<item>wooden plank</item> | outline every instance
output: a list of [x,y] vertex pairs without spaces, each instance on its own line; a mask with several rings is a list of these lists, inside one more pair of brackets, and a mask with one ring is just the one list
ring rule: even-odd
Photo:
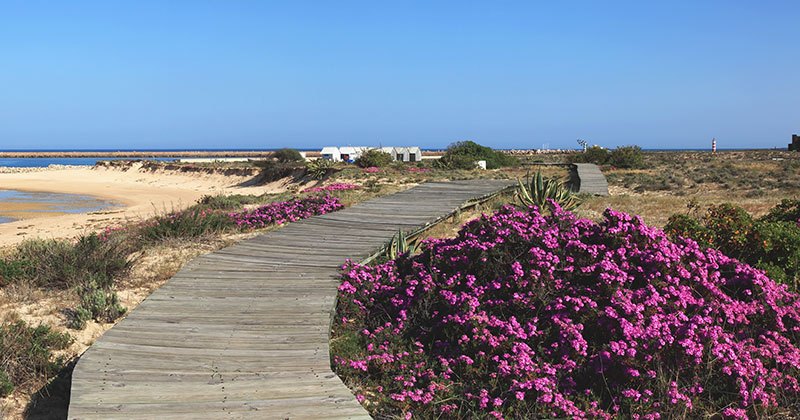
[[510,185],[510,181],[475,180],[424,184],[402,192],[359,204],[344,210],[299,221],[192,261],[87,350],[74,368],[69,418],[158,418],[163,419],[241,417],[276,418],[368,418],[367,412],[357,402],[351,392],[331,370],[328,342],[329,326],[339,283],[339,268],[347,258],[366,257],[388,241],[398,229],[410,231],[456,209],[469,200],[489,194]]

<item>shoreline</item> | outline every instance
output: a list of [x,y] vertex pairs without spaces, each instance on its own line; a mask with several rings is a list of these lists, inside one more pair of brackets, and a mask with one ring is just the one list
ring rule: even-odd
[[286,183],[281,181],[255,186],[246,186],[253,176],[200,173],[182,173],[165,170],[157,171],[140,171],[142,163],[136,163],[124,170],[104,167],[53,168],[37,171],[0,173],[0,185],[5,189],[32,192],[70,194],[88,196],[117,205],[102,210],[85,213],[44,214],[40,217],[29,217],[0,224],[0,247],[12,246],[28,238],[66,238],[122,224],[143,220],[155,215],[189,207],[204,195],[231,194],[261,194],[285,191]]

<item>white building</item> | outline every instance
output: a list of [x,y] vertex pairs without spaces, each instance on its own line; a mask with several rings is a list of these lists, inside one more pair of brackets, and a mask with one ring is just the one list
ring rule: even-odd
[[330,160],[336,162],[342,161],[341,154],[339,148],[331,146],[329,147],[324,147],[321,151],[321,158],[323,159]]
[[409,162],[417,162],[422,160],[422,153],[420,147],[397,147],[393,156],[394,159],[398,161]]
[[378,148],[368,147],[357,147],[349,146],[335,147],[332,146],[328,147],[324,147],[321,152],[321,158],[337,162],[343,161],[346,162],[353,162],[365,152],[373,149],[377,149],[390,155],[394,161],[411,162],[418,162],[422,160],[422,153],[420,147],[382,147]]
[[372,149],[368,147],[359,147],[345,146],[343,147],[339,147],[340,156],[342,161],[348,162],[352,163],[353,162],[360,157],[362,153],[366,151]]

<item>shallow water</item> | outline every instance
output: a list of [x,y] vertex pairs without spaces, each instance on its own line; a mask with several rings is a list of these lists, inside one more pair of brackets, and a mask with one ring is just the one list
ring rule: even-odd
[[[66,165],[89,166],[95,165],[98,161],[121,160],[143,160],[144,158],[107,157],[106,157],[98,158],[0,158],[0,167],[46,167],[50,165]],[[176,158],[147,158],[146,160],[164,161],[169,162],[174,161]]]
[[72,214],[94,212],[110,208],[114,206],[112,202],[85,195],[42,192],[32,192],[13,190],[0,190],[0,224],[30,217],[40,217],[42,213],[65,214]]

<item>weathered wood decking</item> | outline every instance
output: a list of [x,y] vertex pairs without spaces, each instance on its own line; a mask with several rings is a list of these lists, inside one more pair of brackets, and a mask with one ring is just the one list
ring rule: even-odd
[[495,192],[512,182],[480,180],[424,184],[400,193],[375,199],[334,213],[307,219],[194,260],[89,348],[79,360],[73,372],[69,418],[145,418],[149,419],[186,418],[265,418],[269,419],[322,418],[369,418],[350,391],[331,370],[328,350],[329,326],[338,288],[338,268],[348,257],[357,260],[374,252],[400,228],[410,230],[455,210],[470,199]]
[[598,166],[594,164],[584,163],[575,163],[576,173],[578,185],[578,193],[600,195],[604,196],[609,195],[607,180],[600,170]]

